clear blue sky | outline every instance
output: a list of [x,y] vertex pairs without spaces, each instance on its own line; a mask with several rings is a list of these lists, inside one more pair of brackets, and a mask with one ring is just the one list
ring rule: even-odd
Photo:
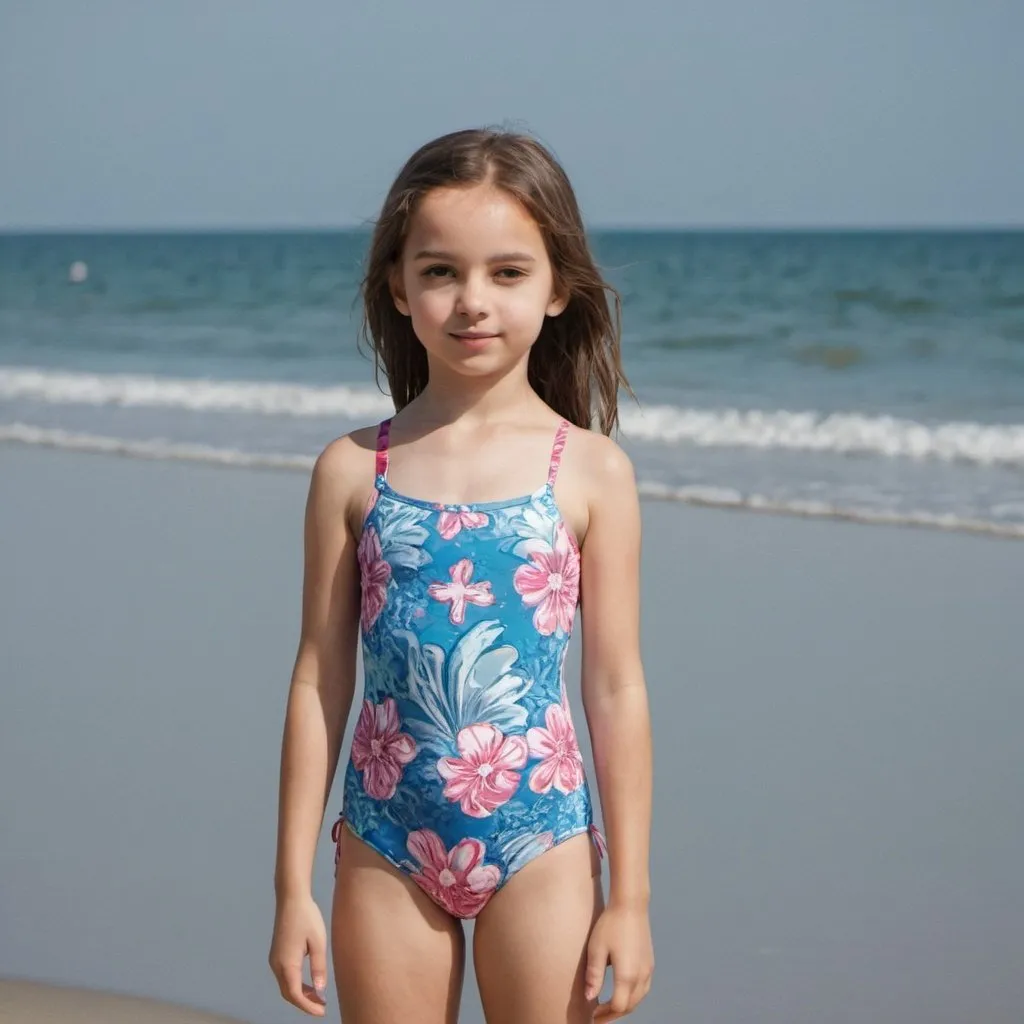
[[400,162],[421,142],[446,130],[484,123],[516,122],[537,132],[565,162],[593,225],[735,226],[1024,225],[1024,2],[1017,0],[544,0],[361,3],[356,0],[0,0],[0,227],[187,227],[332,226],[371,219]]

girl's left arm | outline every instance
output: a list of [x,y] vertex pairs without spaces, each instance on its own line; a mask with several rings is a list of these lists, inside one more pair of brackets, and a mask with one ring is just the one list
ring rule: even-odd
[[648,912],[650,896],[649,857],[652,795],[652,743],[647,694],[640,652],[639,622],[640,507],[632,466],[619,447],[604,437],[592,439],[600,455],[589,463],[595,473],[588,528],[582,550],[581,595],[583,614],[582,686],[608,846],[610,877],[609,900],[590,937],[586,978],[587,999],[597,997],[609,961],[613,969],[614,989],[611,1001],[598,1007],[594,1020],[611,1020],[632,1011],[649,990],[654,963]]

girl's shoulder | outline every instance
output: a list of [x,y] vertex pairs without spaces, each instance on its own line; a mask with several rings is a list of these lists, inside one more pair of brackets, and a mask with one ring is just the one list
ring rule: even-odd
[[599,494],[609,488],[626,488],[635,489],[635,477],[632,462],[624,450],[613,438],[596,431],[570,425],[567,433],[562,468],[568,471],[591,493]]
[[[573,527],[581,550],[601,549],[604,542],[599,538],[611,536],[618,545],[624,531],[632,530],[638,504],[638,495],[632,463],[628,456],[614,439],[595,431],[570,425],[566,438],[558,484],[558,499],[564,514]],[[602,524],[609,524],[603,529],[597,527]]]
[[310,503],[321,508],[328,514],[343,514],[352,522],[356,521],[358,512],[365,506],[374,487],[376,451],[378,428],[376,424],[354,430],[329,442],[316,458],[312,469],[310,483]]
[[372,483],[376,453],[379,425],[375,424],[358,428],[329,442],[317,457],[313,470],[314,474],[339,482],[349,478],[358,477],[368,466],[370,470],[370,479]]

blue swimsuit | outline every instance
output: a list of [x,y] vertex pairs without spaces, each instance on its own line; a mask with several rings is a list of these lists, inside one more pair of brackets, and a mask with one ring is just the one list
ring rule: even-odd
[[440,906],[460,918],[475,918],[493,894],[530,860],[570,837],[589,831],[602,854],[604,844],[593,825],[591,800],[566,696],[562,669],[579,598],[580,555],[555,503],[553,489],[569,424],[563,421],[556,435],[546,483],[531,495],[511,500],[464,505],[440,505],[400,495],[387,484],[389,420],[378,433],[375,486],[358,547],[364,675],[364,698],[345,775],[343,812],[331,833],[340,846],[342,824],[412,879]]

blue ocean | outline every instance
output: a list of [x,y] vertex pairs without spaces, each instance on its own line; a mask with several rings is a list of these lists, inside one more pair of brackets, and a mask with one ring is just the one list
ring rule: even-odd
[[[602,270],[623,296],[624,363],[638,400],[622,396],[622,442],[635,462],[643,494],[668,500],[786,513],[959,529],[1024,539],[1024,232],[615,232],[595,232],[593,242]],[[369,236],[354,232],[0,235],[0,442],[158,458],[306,469],[330,438],[392,411],[359,347],[357,289]]]

